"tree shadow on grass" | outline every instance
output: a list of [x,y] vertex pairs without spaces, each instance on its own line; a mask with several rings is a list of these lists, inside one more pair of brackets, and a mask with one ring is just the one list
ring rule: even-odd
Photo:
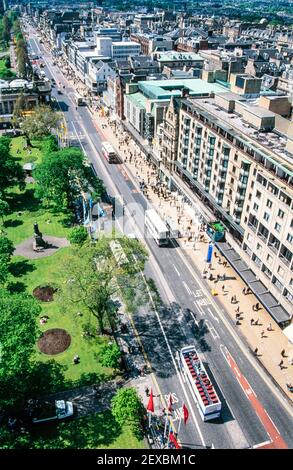
[[40,201],[35,197],[35,193],[34,189],[26,189],[26,191],[19,193],[15,193],[11,194],[9,199],[10,199],[9,203],[11,211],[16,212],[27,211],[31,212],[35,212],[40,209]]
[[13,262],[10,266],[10,270],[11,274],[15,277],[20,277],[30,272],[32,272],[36,269],[35,265],[31,264],[28,260],[21,260],[19,261]]
[[26,287],[24,283],[20,282],[11,282],[13,283],[9,283],[8,287],[8,291],[11,293],[21,293],[26,292]]
[[74,218],[73,214],[65,214],[63,218],[60,222],[63,227],[68,228],[72,227],[72,226],[74,222]]
[[5,221],[4,224],[3,224],[5,228],[9,228],[10,227],[14,228],[19,226],[22,225],[23,225],[23,221],[19,219],[9,219]]
[[36,426],[31,431],[32,438],[38,439],[46,439],[46,448],[71,448],[78,449],[104,447],[108,446],[114,442],[121,434],[121,428],[112,415],[111,411],[105,411],[105,412],[78,419],[65,422],[56,425],[48,423],[46,426]]
[[66,389],[68,385],[65,379],[64,373],[67,367],[58,363],[54,359],[44,362],[37,362],[35,363],[31,374],[29,379],[30,383],[31,397],[38,397],[43,394],[54,393]]

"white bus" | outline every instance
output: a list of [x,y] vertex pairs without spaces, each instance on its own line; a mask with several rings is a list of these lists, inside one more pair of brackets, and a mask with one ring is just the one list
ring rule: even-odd
[[169,243],[169,238],[170,234],[168,228],[159,215],[154,209],[150,209],[145,211],[145,225],[159,246],[166,245]]
[[186,378],[193,397],[196,403],[201,417],[203,421],[215,419],[220,417],[221,413],[222,404],[206,371],[199,357],[194,345],[190,345],[181,349],[179,357],[180,357],[180,364]]
[[102,142],[102,151],[104,156],[110,164],[111,163],[118,163],[119,161],[119,159],[116,152],[110,143],[106,141]]

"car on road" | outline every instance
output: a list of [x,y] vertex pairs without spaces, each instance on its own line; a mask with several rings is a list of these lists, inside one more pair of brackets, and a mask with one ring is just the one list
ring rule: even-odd
[[60,95],[62,95],[63,94],[61,90],[57,90],[57,94]]

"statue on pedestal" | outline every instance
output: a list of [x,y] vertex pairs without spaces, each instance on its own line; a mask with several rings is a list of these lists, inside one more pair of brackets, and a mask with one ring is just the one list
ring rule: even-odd
[[34,223],[34,233],[33,250],[35,251],[39,251],[47,247],[47,243],[43,240],[42,234],[40,231],[37,223]]

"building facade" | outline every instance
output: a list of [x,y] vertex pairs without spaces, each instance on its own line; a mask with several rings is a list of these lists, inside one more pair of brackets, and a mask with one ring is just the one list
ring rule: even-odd
[[292,317],[293,287],[293,177],[292,154],[286,150],[286,136],[274,132],[277,117],[269,110],[248,104],[231,93],[225,93],[206,100],[183,100],[180,112],[177,160],[175,164],[177,172],[214,213],[216,218],[221,219],[238,241],[244,259],[260,280]]

